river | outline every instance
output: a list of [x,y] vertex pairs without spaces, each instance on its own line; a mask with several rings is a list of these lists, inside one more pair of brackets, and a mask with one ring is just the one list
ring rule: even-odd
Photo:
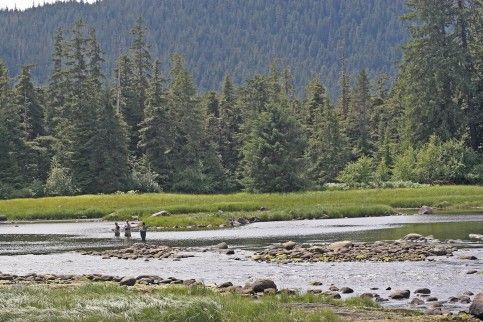
[[[355,293],[376,292],[384,298],[390,293],[385,288],[413,290],[422,287],[430,288],[433,296],[445,301],[451,296],[458,296],[467,291],[477,292],[483,290],[483,243],[467,239],[470,233],[482,234],[483,230],[483,214],[396,216],[271,222],[257,223],[235,228],[199,231],[165,232],[148,231],[148,242],[189,248],[184,250],[195,256],[179,260],[168,259],[147,261],[141,260],[101,259],[101,257],[81,255],[77,250],[119,247],[126,244],[125,240],[112,238],[113,223],[100,221],[89,222],[21,223],[0,224],[0,272],[22,275],[32,273],[77,274],[97,273],[123,276],[128,275],[152,274],[164,277],[172,276],[183,279],[195,278],[210,284],[230,281],[238,285],[262,277],[273,279],[279,287],[303,290],[317,288],[326,289],[332,284],[354,288]],[[412,231],[444,240],[456,239],[459,250],[452,257],[435,257],[433,261],[375,263],[371,262],[339,263],[300,263],[284,264],[255,262],[249,259],[255,250],[268,245],[289,240],[307,243],[317,243],[348,239],[354,241],[370,241],[401,238]],[[226,241],[236,253],[230,256],[216,251],[203,252],[202,250],[221,241]],[[389,301],[384,305],[401,307],[406,305],[407,301]],[[466,305],[456,304],[444,304],[451,310],[463,309]],[[463,255],[474,255],[479,259],[470,261],[459,259]],[[316,287],[309,285],[314,281],[320,281],[323,285]],[[478,274],[465,274],[470,269],[480,270]]]

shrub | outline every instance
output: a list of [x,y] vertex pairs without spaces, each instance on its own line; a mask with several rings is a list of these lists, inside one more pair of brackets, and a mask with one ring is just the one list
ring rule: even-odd
[[58,166],[54,166],[52,169],[45,186],[45,190],[46,194],[51,195],[73,195],[79,191],[75,186],[73,182],[72,178],[68,169]]
[[372,158],[364,156],[357,160],[348,164],[340,173],[337,179],[342,182],[350,184],[359,183],[363,183],[368,184],[374,180],[372,164]]

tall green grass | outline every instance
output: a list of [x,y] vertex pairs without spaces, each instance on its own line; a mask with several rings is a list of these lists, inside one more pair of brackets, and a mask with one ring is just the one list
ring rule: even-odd
[[309,310],[288,305],[295,303],[329,303],[342,306],[355,306],[365,308],[377,307],[376,303],[365,300],[333,300],[319,295],[301,296],[266,296],[256,300],[234,294],[220,294],[203,287],[190,288],[182,287],[154,288],[124,288],[114,284],[81,284],[64,286],[29,285],[0,286],[0,321],[14,320],[19,321],[198,321],[202,322],[213,321],[281,321],[337,321],[341,320],[331,311],[315,307]]
[[[199,195],[166,193],[142,194],[87,195],[67,197],[53,197],[34,199],[22,199],[0,200],[0,215],[4,215],[11,220],[92,218],[127,219],[137,216],[151,225],[169,228],[202,225],[218,226],[225,223],[229,218],[256,217],[264,221],[284,220],[298,218],[303,219],[318,218],[325,215],[331,217],[356,217],[386,215],[394,213],[400,208],[417,208],[423,205],[439,207],[444,211],[451,209],[467,212],[469,208],[480,212],[483,205],[483,186],[432,186],[430,187],[386,189],[368,189],[341,191],[316,191],[280,194],[258,194],[242,193],[223,195]],[[150,217],[151,214],[164,209],[173,215],[166,217]],[[267,211],[259,211],[263,207]]]

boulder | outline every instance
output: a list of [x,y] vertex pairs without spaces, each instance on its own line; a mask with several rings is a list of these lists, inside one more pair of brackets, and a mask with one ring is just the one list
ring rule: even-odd
[[220,243],[216,245],[215,244],[215,248],[220,249],[228,249],[228,246],[226,242],[222,242]]
[[389,298],[397,300],[406,299],[408,299],[410,296],[410,291],[408,290],[394,290],[389,296]]
[[122,278],[120,282],[119,281],[120,285],[132,286],[135,285],[137,280],[136,279],[135,277],[125,277],[123,278]]
[[472,304],[471,304],[469,309],[469,313],[480,319],[483,319],[483,292],[479,292],[474,298]]
[[430,289],[426,288],[421,288],[417,289],[413,292],[416,294],[431,294],[431,293]]
[[329,250],[338,251],[342,250],[343,249],[348,249],[352,247],[353,245],[354,244],[350,241],[338,241],[340,242],[335,242],[328,245],[327,247]]
[[414,306],[423,305],[424,303],[424,301],[418,298],[413,298],[410,302],[411,305],[416,305]]
[[233,286],[233,283],[231,282],[225,282],[217,286],[219,288],[225,288]]
[[291,250],[295,248],[294,247],[298,244],[296,242],[292,241],[288,241],[284,243],[283,242],[282,247],[287,250]]
[[273,289],[277,290],[277,286],[276,285],[272,280],[268,279],[259,279],[254,282],[255,283],[250,284],[249,288],[251,288],[253,292],[257,293],[260,292],[264,292],[264,290],[269,289]]
[[354,290],[348,287],[342,287],[340,290],[341,293],[344,294],[349,294],[354,292]]
[[432,214],[433,212],[433,208],[428,206],[423,206],[418,210],[418,214],[421,215]]
[[446,249],[440,247],[436,247],[434,248],[430,251],[431,253],[432,254],[436,256],[442,256],[447,255],[447,253]]
[[458,298],[458,299],[460,303],[467,304],[471,303],[471,299],[470,297],[466,295],[463,295]]
[[475,256],[471,255],[464,255],[466,256],[461,256],[460,259],[465,260],[475,260],[479,259]]
[[320,293],[323,294],[325,296],[335,299],[341,299],[341,295],[337,292],[333,291],[327,291]]
[[167,211],[163,210],[160,211],[155,213],[150,216],[153,217],[161,217],[168,216],[172,215]]
[[411,234],[407,234],[404,238],[403,236],[403,240],[408,241],[426,241],[426,238],[423,236],[419,234],[415,233],[409,233]]

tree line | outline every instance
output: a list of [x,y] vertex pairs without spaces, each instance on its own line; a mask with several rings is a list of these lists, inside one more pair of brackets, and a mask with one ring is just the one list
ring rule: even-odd
[[318,76],[309,81],[302,96],[296,95],[290,67],[273,63],[265,74],[258,74],[236,87],[230,76],[226,75],[219,92],[199,93],[181,55],[172,55],[169,73],[163,73],[158,59],[153,57],[146,39],[146,28],[140,20],[132,27],[130,49],[119,56],[110,81],[102,72],[103,54],[94,30],[79,19],[69,31],[57,30],[52,53],[52,70],[47,85],[35,87],[31,75],[32,65],[25,65],[15,80],[10,79],[6,65],[0,62],[0,197],[12,197],[129,191],[168,191],[198,193],[231,192],[243,190],[258,192],[281,192],[323,188],[327,183],[342,182],[351,185],[381,185],[391,181],[471,183],[482,183],[482,131],[481,8],[477,2],[460,0],[432,1],[411,1],[407,3],[410,11],[406,18],[409,22],[411,38],[405,46],[399,74],[394,84],[389,86],[385,74],[371,79],[364,69],[352,76],[343,55],[338,85],[341,93],[337,101],[330,101],[327,88]]

